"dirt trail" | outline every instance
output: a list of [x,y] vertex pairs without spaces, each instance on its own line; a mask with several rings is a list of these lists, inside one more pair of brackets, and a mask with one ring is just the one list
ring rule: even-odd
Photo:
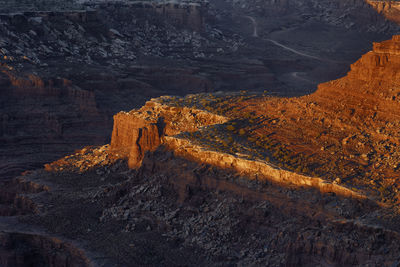
[[[286,50],[301,56],[309,58],[316,59],[322,61],[328,61],[330,60],[323,59],[317,56],[310,55],[308,54],[289,47],[282,44],[274,40],[270,39],[263,39],[270,42],[271,42],[277,46],[278,46]],[[251,16],[244,16],[244,17],[249,19],[252,22],[253,26],[253,32],[252,36],[255,37],[259,37],[258,32],[258,24],[255,18]],[[295,72],[293,76],[297,78],[297,76]]]
[[322,61],[326,61],[325,60],[319,57],[307,54],[302,52],[286,46],[274,40],[270,39],[264,39],[266,40],[270,42],[271,42],[277,46],[281,47],[286,50],[296,54],[302,56],[310,58],[315,59]]

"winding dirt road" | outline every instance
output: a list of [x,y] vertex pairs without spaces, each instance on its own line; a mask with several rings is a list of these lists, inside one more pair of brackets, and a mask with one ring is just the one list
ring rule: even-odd
[[266,40],[270,42],[271,42],[277,46],[281,47],[286,50],[298,55],[310,58],[315,59],[322,61],[326,61],[325,60],[319,57],[307,54],[302,52],[286,46],[274,40],[270,39],[264,39]]
[[[270,42],[271,42],[277,46],[278,46],[284,49],[293,53],[301,56],[319,60],[322,61],[327,61],[319,57],[307,54],[297,50],[284,45],[274,40],[270,39],[263,39]],[[252,22],[253,26],[253,32],[252,36],[255,37],[259,37],[258,34],[258,26],[257,22],[255,18],[251,16],[242,16],[246,18],[247,18]]]

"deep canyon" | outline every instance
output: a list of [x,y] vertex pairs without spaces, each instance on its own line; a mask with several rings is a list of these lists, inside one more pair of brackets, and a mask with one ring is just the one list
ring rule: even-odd
[[400,262],[399,209],[399,105],[400,58],[399,13],[396,1],[224,0],[183,2],[129,1],[47,1],[22,2],[0,0],[0,266],[174,266],[178,265],[223,266],[239,265],[294,266],[398,266]]

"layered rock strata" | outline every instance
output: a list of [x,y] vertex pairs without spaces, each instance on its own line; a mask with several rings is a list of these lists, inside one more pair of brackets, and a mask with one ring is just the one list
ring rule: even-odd
[[253,179],[271,181],[286,184],[291,184],[299,186],[310,186],[318,189],[322,192],[333,192],[339,195],[358,198],[366,198],[361,194],[339,185],[331,183],[319,178],[298,174],[294,172],[282,169],[265,161],[259,160],[251,160],[244,158],[240,155],[233,155],[221,152],[211,150],[205,146],[193,144],[189,140],[175,136],[183,132],[194,132],[200,130],[201,127],[217,124],[226,123],[228,118],[217,115],[200,110],[186,107],[176,107],[160,104],[156,98],[154,100],[147,102],[145,106],[138,110],[134,110],[128,113],[123,112],[114,116],[114,127],[112,135],[111,148],[115,152],[127,157],[129,168],[137,168],[141,166],[145,153],[155,151],[160,145],[164,146],[175,154],[195,161],[200,163],[209,164],[220,168],[234,170],[247,176]]
[[392,1],[372,0],[366,0],[366,2],[370,5],[379,13],[384,15],[387,19],[397,23],[399,24],[400,22],[400,3],[397,1]]
[[[197,109],[192,97],[181,99],[153,99],[140,110],[116,115],[111,148],[125,152],[129,159],[131,167],[138,167],[145,151],[153,151],[158,145],[163,144],[177,154],[202,162],[224,168],[230,168],[263,179],[300,185],[308,185],[318,188],[323,192],[328,191],[344,195],[361,197],[365,194],[396,202],[398,198],[397,191],[398,167],[396,163],[400,158],[400,154],[397,150],[399,135],[397,129],[400,117],[398,84],[400,36],[394,36],[392,40],[374,44],[373,49],[351,66],[351,70],[346,77],[320,85],[316,93],[305,97],[295,98],[251,97],[247,100],[243,100],[243,96],[227,101],[217,100],[215,106],[211,102],[203,107],[211,112],[203,113]],[[230,131],[237,132],[237,137],[228,137],[228,144],[221,143],[227,148],[238,145],[237,140],[241,140],[245,137],[258,146],[255,156],[244,148],[236,153],[224,154],[224,149],[216,149],[197,141],[193,143],[190,134],[178,135],[176,134],[194,132],[220,141]],[[215,132],[212,127],[199,127],[213,125],[224,122],[223,131]],[[199,123],[198,116],[192,114],[204,114],[210,117]],[[236,121],[243,121],[240,131],[233,126]],[[230,110],[221,113],[221,105],[230,106]],[[201,102],[207,101],[204,95],[199,97]],[[162,121],[164,126],[155,126]]]
[[37,168],[45,163],[56,159],[64,153],[69,153],[85,144],[101,144],[105,142],[109,133],[107,129],[111,127],[112,123],[97,106],[97,102],[93,91],[81,89],[68,80],[60,78],[42,78],[36,75],[25,75],[14,72],[2,70],[0,81],[1,80],[2,99],[0,99],[0,176],[7,178],[19,173],[27,169]]
[[146,151],[154,151],[162,142],[162,137],[166,135],[174,135],[184,131],[197,131],[200,127],[212,124],[226,122],[226,118],[200,110],[192,109],[185,107],[180,108],[164,106],[154,101],[149,101],[143,108],[126,113],[122,112],[114,116],[114,125],[111,143],[111,148],[127,156],[129,160],[129,167],[139,167]]
[[[25,189],[31,181],[42,184],[53,184],[45,194],[30,194],[31,199],[41,204],[41,213],[19,218],[23,221],[40,225],[57,235],[73,236],[80,241],[69,244],[51,236],[33,236],[34,240],[41,240],[41,244],[30,242],[30,235],[17,241],[35,248],[35,253],[28,249],[15,252],[11,243],[14,237],[22,235],[17,231],[0,237],[6,246],[0,246],[0,259],[5,259],[6,266],[14,266],[13,259],[29,254],[48,265],[53,262],[58,266],[63,258],[71,263],[87,259],[82,266],[93,266],[172,265],[187,265],[191,266],[220,264],[247,265],[284,265],[295,266],[329,261],[332,265],[392,265],[398,258],[399,241],[398,228],[398,214],[362,200],[345,198],[332,194],[321,194],[315,190],[307,188],[283,187],[261,181],[250,180],[234,171],[224,170],[177,156],[161,148],[145,156],[142,166],[137,170],[128,170],[125,164],[109,162],[94,169],[80,170],[103,160],[111,151],[104,147],[95,149],[88,149],[67,157],[59,167],[50,171],[40,170],[28,172],[15,183],[22,183]],[[84,256],[89,254],[96,261],[91,261]],[[39,245],[44,243],[51,251],[44,249]],[[109,169],[107,173],[98,173],[103,168]],[[41,186],[33,186],[32,193]],[[46,240],[55,241],[49,244]]]

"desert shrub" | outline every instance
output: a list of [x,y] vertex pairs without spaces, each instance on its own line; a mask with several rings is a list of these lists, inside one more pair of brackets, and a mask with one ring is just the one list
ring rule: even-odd
[[226,129],[230,131],[234,131],[235,129],[236,128],[232,125],[228,125],[227,124]]

